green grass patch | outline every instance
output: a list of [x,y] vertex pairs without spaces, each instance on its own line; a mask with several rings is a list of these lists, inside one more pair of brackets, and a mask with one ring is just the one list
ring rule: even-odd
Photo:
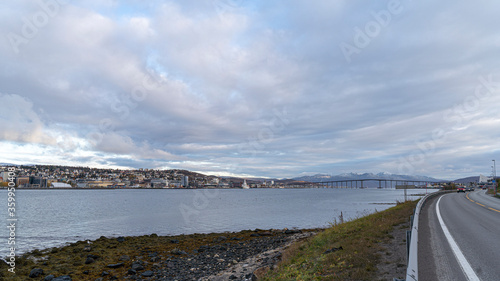
[[[278,268],[267,272],[262,280],[376,280],[377,268],[380,253],[383,249],[380,244],[394,238],[390,234],[394,227],[408,221],[418,201],[410,201],[393,207],[384,211],[375,213],[343,224],[337,224],[313,237],[304,241],[296,243],[288,248],[283,255],[283,259]],[[341,250],[336,250],[326,253],[328,249],[341,248]]]

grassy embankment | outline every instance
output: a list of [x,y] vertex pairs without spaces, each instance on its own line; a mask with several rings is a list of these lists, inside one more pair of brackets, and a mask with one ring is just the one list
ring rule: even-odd
[[[495,197],[500,198],[500,191],[497,187],[497,190],[495,196]],[[490,194],[494,194],[494,191],[490,189],[488,189],[487,193]]]
[[[377,265],[380,261],[380,253],[384,251],[381,244],[392,239],[391,231],[396,227],[408,221],[418,201],[410,201],[374,214],[341,224],[336,224],[325,231],[305,241],[294,244],[283,254],[283,259],[277,269],[268,271],[263,280],[377,280]],[[341,250],[335,250],[329,253],[324,253],[328,250],[341,247]]]

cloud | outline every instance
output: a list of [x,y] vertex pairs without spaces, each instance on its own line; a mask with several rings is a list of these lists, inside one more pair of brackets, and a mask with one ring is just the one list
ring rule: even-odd
[[0,129],[1,127],[0,139],[4,141],[12,141],[24,143],[36,143],[50,145],[54,145],[56,142],[54,138],[50,136],[45,128],[43,123],[38,115],[33,108],[33,103],[26,99],[18,95],[0,94],[0,103],[2,106],[0,113]]
[[[388,2],[358,3],[350,1],[326,1],[255,2],[221,0],[204,2],[194,1],[74,1],[60,7],[44,24],[36,27],[35,35],[19,44],[17,53],[8,39],[0,41],[0,98],[4,109],[0,114],[1,138],[5,149],[36,147],[30,150],[37,162],[58,162],[117,167],[178,167],[215,173],[286,177],[310,171],[328,173],[378,171],[398,172],[403,160],[425,152],[424,162],[414,162],[412,173],[448,178],[466,173],[488,173],[488,161],[499,151],[485,140],[497,140],[500,73],[495,59],[500,40],[495,24],[500,5],[491,1],[479,5],[472,3],[399,1],[401,9],[382,24],[378,18],[388,9]],[[11,32],[21,36],[26,20],[45,10],[33,1],[15,1],[0,11],[0,32],[6,39]],[[356,36],[364,36],[365,44],[347,60],[340,47],[344,43],[355,45]],[[432,152],[422,150],[421,143],[435,142]],[[378,23],[379,31],[366,35],[366,27]],[[437,130],[445,133],[446,137],[435,141],[432,134]]]

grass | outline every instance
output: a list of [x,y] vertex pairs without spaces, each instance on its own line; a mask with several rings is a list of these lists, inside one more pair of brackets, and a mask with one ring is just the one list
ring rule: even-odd
[[[380,212],[348,222],[341,224],[332,224],[332,227],[309,239],[292,245],[283,255],[282,261],[276,269],[267,271],[261,280],[377,280],[377,268],[380,252],[384,251],[380,244],[393,238],[390,233],[397,226],[408,221],[418,201],[410,201]],[[328,253],[324,253],[330,249],[339,247],[343,249]]]
[[[494,196],[498,198],[500,198],[500,190],[497,188],[496,194]],[[488,189],[487,192],[489,194],[494,194],[494,190],[490,189]]]

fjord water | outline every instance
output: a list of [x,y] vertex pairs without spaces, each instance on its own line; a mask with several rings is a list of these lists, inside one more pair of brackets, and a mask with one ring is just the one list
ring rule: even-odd
[[[18,254],[34,249],[42,249],[80,240],[96,239],[101,236],[112,237],[145,235],[155,233],[159,235],[167,235],[235,231],[250,229],[314,228],[327,226],[339,218],[341,211],[345,220],[362,216],[394,206],[397,201],[404,201],[404,190],[386,189],[342,189],[323,188],[319,189],[256,189],[242,190],[238,189],[212,190],[25,190],[16,190],[16,210],[17,214],[16,233],[16,250]],[[0,217],[5,220],[0,234],[0,256],[6,256],[8,251],[7,204],[0,208]],[[435,190],[421,190],[408,190],[409,199],[416,200],[418,196]],[[8,191],[0,190],[0,196],[6,200]]]

